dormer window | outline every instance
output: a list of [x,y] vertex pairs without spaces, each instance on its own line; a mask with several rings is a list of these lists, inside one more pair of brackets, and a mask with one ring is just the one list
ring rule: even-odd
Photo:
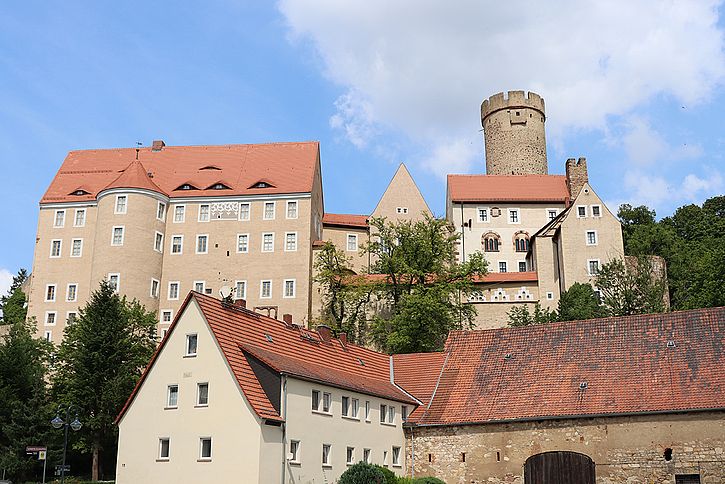
[[205,170],[210,170],[219,171],[222,169],[217,166],[213,165],[208,165],[201,168],[200,167],[200,171]]
[[255,183],[248,188],[275,188],[275,186],[268,181],[266,180],[260,180]]
[[185,183],[176,188],[176,190],[198,190],[198,188],[193,185],[189,183]]
[[221,190],[230,189],[230,187],[229,187],[223,183],[219,182],[216,183],[208,187],[207,189],[216,190]]
[[84,189],[80,188],[78,188],[69,195],[76,196],[80,196],[89,195],[90,193]]

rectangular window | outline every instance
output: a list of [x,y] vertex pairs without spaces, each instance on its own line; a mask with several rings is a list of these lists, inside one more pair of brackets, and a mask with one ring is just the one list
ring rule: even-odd
[[355,398],[352,398],[351,401],[350,412],[350,416],[353,418],[358,418],[359,414],[359,399]]
[[211,460],[212,456],[212,439],[209,437],[201,437],[200,440],[200,460]]
[[117,226],[112,228],[112,240],[111,245],[116,246],[122,246],[124,241],[124,226]]
[[157,219],[163,221],[165,220],[166,206],[166,204],[162,202],[158,202],[157,209]]
[[206,383],[198,383],[197,388],[197,401],[196,406],[208,406],[209,396],[209,384],[205,382]]
[[488,209],[486,208],[479,208],[478,211],[478,221],[484,223],[488,222],[489,221],[488,214]]
[[199,222],[208,222],[210,219],[210,206],[207,204],[200,204],[199,206],[198,219]]
[[518,268],[519,272],[526,272],[527,270],[527,265],[526,261],[519,261],[518,264]]
[[553,300],[554,298],[554,293],[552,292],[547,292],[546,295],[546,299],[549,300]]
[[274,250],[274,234],[272,233],[264,233],[263,236],[262,252],[273,252]]
[[389,406],[388,407],[388,423],[390,424],[394,424],[395,418],[395,407],[391,405]]
[[342,416],[349,416],[349,414],[350,398],[346,396],[342,396],[341,403],[342,401]]
[[50,257],[53,258],[58,258],[61,256],[62,244],[62,240],[57,239],[51,241],[51,246]]
[[270,280],[263,280],[260,284],[260,298],[271,298],[272,296],[272,281]]
[[264,214],[263,216],[264,220],[273,220],[275,217],[275,202],[265,202],[264,207]]
[[392,449],[392,465],[395,466],[400,466],[400,454],[401,448],[399,447],[393,446]]
[[388,466],[388,451],[383,451],[383,466]]
[[52,341],[52,331],[46,331],[48,330],[44,331],[44,339],[49,342]]
[[547,210],[548,220],[550,221],[557,217],[558,213],[559,212],[555,209],[549,209]]
[[173,222],[176,223],[183,223],[185,220],[185,205],[176,205],[174,208],[174,217]]
[[346,461],[347,465],[351,465],[355,463],[354,461],[355,457],[354,447],[347,447],[346,452]]
[[160,284],[158,280],[152,278],[151,281],[150,293],[150,297],[154,298],[158,298],[159,294],[159,286]]
[[120,288],[120,274],[116,273],[109,273],[107,276],[107,280],[110,286],[114,291],[114,292],[118,292]]
[[55,311],[47,311],[45,315],[45,325],[54,325],[56,324],[56,320],[57,314]]
[[286,218],[289,219],[297,219],[298,215],[297,205],[297,201],[288,201],[287,203]]
[[370,401],[366,401],[365,404],[365,420],[369,422],[370,421],[371,405]]
[[81,257],[82,255],[83,239],[72,239],[71,256],[72,257]]
[[179,389],[178,385],[168,385],[167,394],[167,403],[166,408],[177,408],[178,404],[178,395]]
[[601,207],[598,205],[592,205],[591,208],[592,217],[601,217]]
[[195,356],[197,353],[198,341],[198,337],[196,333],[192,334],[186,334],[186,343],[185,347],[186,349],[185,356]]
[[512,223],[516,224],[520,223],[519,214],[519,210],[517,209],[510,209],[508,210],[509,214],[509,223]]
[[369,449],[365,448],[364,450],[363,448],[363,462],[368,463],[366,464],[371,464],[371,449]]
[[194,289],[195,291],[203,294],[205,289],[205,281],[195,281],[194,284]]
[[159,232],[156,232],[155,235],[154,246],[154,250],[158,252],[162,252],[163,248],[163,234]]
[[285,251],[296,251],[297,249],[297,233],[295,232],[287,232],[285,235]]
[[235,299],[246,299],[246,281],[236,281],[235,286]]
[[239,210],[239,220],[243,221],[247,221],[250,220],[250,204],[248,203],[240,203]]
[[499,264],[499,272],[503,273],[507,272],[507,262],[505,261],[500,261]]
[[168,291],[168,299],[171,300],[178,300],[179,296],[179,286],[180,286],[179,282],[169,282]]
[[85,224],[86,213],[86,209],[76,209],[75,211],[74,224],[75,227],[83,227]]
[[380,407],[380,423],[385,423],[387,414],[387,405],[383,404],[381,404]]
[[57,210],[55,211],[54,222],[54,227],[56,228],[60,228],[64,227],[65,215],[65,210]]
[[116,199],[115,208],[115,213],[118,214],[125,214],[127,211],[127,196],[125,195],[117,195]]
[[331,407],[331,394],[327,392],[323,392],[322,407],[322,411],[326,413],[330,413]]
[[403,422],[406,422],[408,418],[408,408],[406,405],[402,405],[401,408],[401,417]]
[[159,460],[169,460],[170,442],[169,438],[159,438]]
[[289,461],[293,463],[299,463],[300,453],[299,455],[300,445],[300,441],[296,440],[291,440],[290,442],[289,457]]
[[312,390],[312,396],[311,400],[312,408],[313,411],[319,411],[320,403],[320,391],[316,390]]
[[330,444],[323,444],[322,447],[322,465],[325,466],[331,466],[330,460],[331,446]]
[[183,235],[174,235],[173,237],[172,235],[171,253],[174,254],[182,254],[183,250]]
[[204,254],[208,253],[208,235],[197,235],[196,252],[198,254]]
[[599,260],[597,259],[595,260],[588,260],[588,269],[589,275],[594,276],[598,274],[599,272]]
[[584,218],[587,216],[586,211],[586,206],[577,206],[577,218]]
[[396,213],[399,214],[407,214],[408,212],[408,208],[406,207],[396,207]]
[[238,234],[237,239],[237,253],[247,253],[249,248],[249,235],[247,234]]
[[73,311],[69,311],[68,313],[67,311],[67,316],[66,320],[69,325],[74,323],[76,321],[77,317],[77,313]]
[[54,284],[47,284],[46,287],[45,302],[55,302],[56,298],[56,285]]
[[586,244],[590,246],[597,245],[597,235],[596,231],[591,230],[593,231],[587,231],[586,234]]
[[77,287],[78,287],[76,283],[72,283],[67,285],[67,288],[66,301],[71,302],[76,302],[77,300]]
[[357,234],[348,234],[347,237],[347,250],[350,251],[357,251],[358,249],[358,238]]
[[283,297],[286,298],[294,298],[295,296],[295,280],[285,280],[284,283],[284,293]]
[[161,322],[167,324],[171,322],[172,320],[172,311],[170,310],[163,310],[161,314]]

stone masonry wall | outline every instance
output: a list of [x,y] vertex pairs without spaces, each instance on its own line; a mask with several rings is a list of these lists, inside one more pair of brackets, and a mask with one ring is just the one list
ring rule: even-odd
[[[597,484],[648,484],[675,483],[675,474],[700,474],[702,484],[725,483],[725,412],[580,419],[481,425],[415,428],[407,431],[406,447],[408,471],[411,467],[411,447],[415,450],[415,476],[436,476],[451,484],[496,484],[509,483],[524,484],[523,467],[527,458],[538,453],[550,451],[573,451],[588,455],[595,462]],[[668,461],[664,456],[667,448],[672,449],[672,458]]]

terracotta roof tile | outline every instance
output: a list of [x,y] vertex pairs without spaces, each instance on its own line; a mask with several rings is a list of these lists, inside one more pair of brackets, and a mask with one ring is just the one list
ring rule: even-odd
[[428,353],[417,353],[393,355],[395,383],[422,403],[409,417],[412,421],[419,417],[428,405],[435,390],[446,354],[442,352],[432,352]]
[[453,202],[552,202],[565,203],[570,197],[565,176],[557,175],[447,175],[448,195]]
[[[450,334],[445,351],[449,354],[430,408],[417,414],[416,423],[423,425],[442,425],[550,418],[566,418],[598,415],[688,411],[725,408],[725,307],[668,313],[546,324],[527,327],[477,331],[455,331]],[[410,365],[410,372],[421,371]]]
[[368,228],[368,220],[369,217],[365,215],[343,214],[324,213],[322,221],[324,225],[335,226],[358,227]]
[[102,189],[107,190],[115,188],[136,188],[149,190],[164,194],[166,193],[157,186],[150,178],[147,171],[139,160],[133,160],[123,171],[118,177]]
[[489,283],[512,282],[538,282],[537,271],[527,271],[525,272],[495,272],[489,273],[481,277],[474,277],[474,283]]
[[[155,151],[150,148],[141,148],[138,153],[138,160],[145,173],[153,173],[153,182],[161,192],[171,197],[225,196],[294,193],[311,193],[319,149],[319,142],[300,142],[296,143],[283,143],[205,146],[167,146]],[[132,148],[70,151],[43,197],[40,204],[51,203],[95,200],[98,193],[118,179],[120,173],[132,164],[136,157],[136,149]],[[205,189],[221,181],[229,186],[230,190]],[[260,181],[266,181],[274,186],[267,188],[248,188]],[[189,183],[199,190],[175,190],[184,183]],[[87,191],[88,195],[71,195],[80,185]],[[128,176],[138,183],[141,178]]]

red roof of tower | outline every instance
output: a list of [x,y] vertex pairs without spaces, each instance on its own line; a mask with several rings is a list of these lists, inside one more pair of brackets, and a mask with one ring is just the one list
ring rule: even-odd
[[101,191],[116,188],[136,188],[149,190],[160,193],[165,194],[151,179],[148,173],[139,160],[133,160],[123,171],[119,176],[105,187]]

